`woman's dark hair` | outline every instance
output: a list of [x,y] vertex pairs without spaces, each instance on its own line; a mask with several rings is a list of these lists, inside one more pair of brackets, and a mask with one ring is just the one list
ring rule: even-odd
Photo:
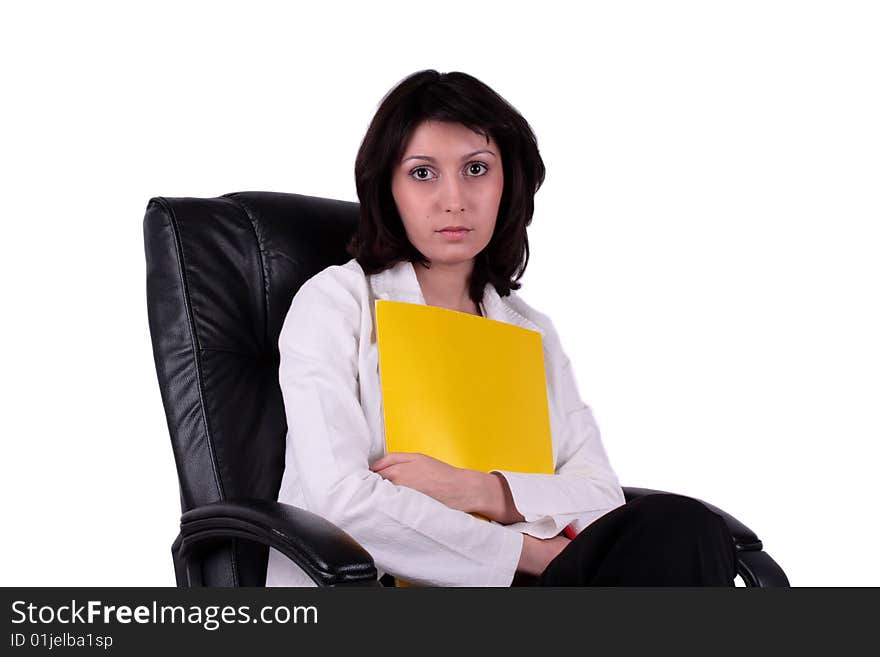
[[475,303],[481,303],[486,282],[492,283],[501,297],[521,287],[518,281],[525,271],[530,256],[526,228],[531,222],[534,210],[534,196],[544,180],[545,169],[533,130],[516,109],[484,83],[463,72],[440,73],[435,70],[423,70],[408,76],[385,95],[370,124],[357,154],[355,166],[356,187],[360,203],[360,217],[357,230],[347,247],[347,252],[357,260],[367,275],[377,273],[405,260],[429,265],[429,260],[410,243],[392,195],[391,175],[403,154],[402,150],[416,127],[427,120],[459,123],[486,137],[491,137],[500,148],[504,182],[494,234],[486,247],[476,256],[468,293]]

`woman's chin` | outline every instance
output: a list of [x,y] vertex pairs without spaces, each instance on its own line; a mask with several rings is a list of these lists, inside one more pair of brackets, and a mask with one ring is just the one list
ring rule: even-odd
[[447,252],[448,253],[425,254],[429,259],[432,264],[448,267],[460,266],[473,261],[475,254],[459,254],[453,255]]

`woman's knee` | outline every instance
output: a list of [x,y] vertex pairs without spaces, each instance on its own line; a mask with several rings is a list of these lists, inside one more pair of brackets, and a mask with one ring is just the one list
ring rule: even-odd
[[698,500],[686,496],[670,493],[658,493],[643,496],[630,502],[633,506],[633,511],[649,522],[653,521],[666,528],[677,525],[716,527],[724,520]]

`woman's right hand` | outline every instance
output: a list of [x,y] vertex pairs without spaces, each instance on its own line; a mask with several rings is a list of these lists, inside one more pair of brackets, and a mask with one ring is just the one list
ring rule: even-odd
[[548,539],[539,539],[527,534],[523,534],[523,546],[517,571],[536,576],[541,574],[555,557],[565,549],[570,542],[566,536],[558,536]]

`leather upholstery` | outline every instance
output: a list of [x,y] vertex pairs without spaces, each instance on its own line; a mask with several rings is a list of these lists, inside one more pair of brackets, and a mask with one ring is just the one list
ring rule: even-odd
[[[357,223],[359,204],[292,194],[261,192],[240,192],[216,198],[154,198],[149,201],[144,221],[148,312],[154,357],[180,483],[181,510],[185,512],[210,502],[240,498],[276,499],[284,464],[286,422],[277,374],[279,362],[277,339],[292,298],[302,283],[329,265],[346,263],[351,257],[343,250]],[[268,548],[236,540],[231,551],[221,548],[205,563],[204,581],[210,585],[264,585]]]

